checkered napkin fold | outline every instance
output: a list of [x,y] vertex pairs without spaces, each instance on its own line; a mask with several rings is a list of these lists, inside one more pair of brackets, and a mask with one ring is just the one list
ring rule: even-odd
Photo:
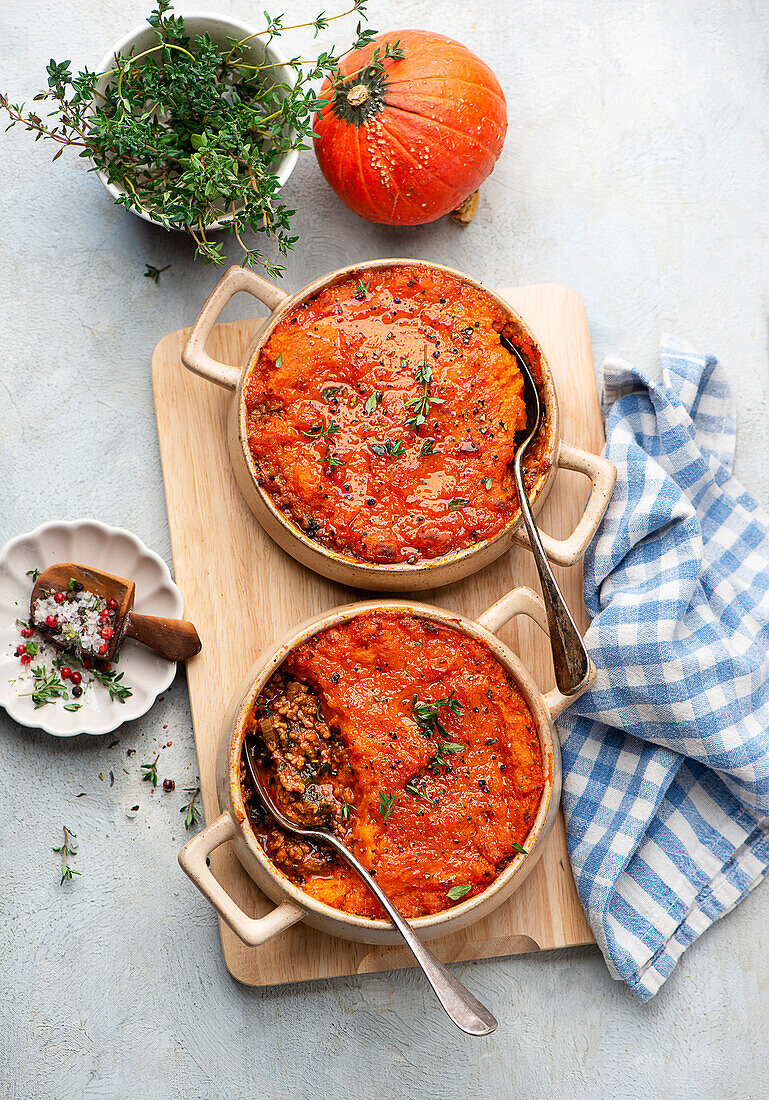
[[666,336],[661,347],[662,383],[653,381],[627,363],[609,359],[605,366],[606,454],[620,473],[610,507],[585,561],[585,601],[592,620],[586,640],[599,674],[592,690],[573,704],[559,721],[564,762],[564,805],[570,854],[580,898],[613,977],[624,980],[642,1001],[651,998],[670,974],[685,949],[714,922],[732,909],[768,872],[769,857],[769,518],[731,475],[737,426],[730,389],[719,363]]

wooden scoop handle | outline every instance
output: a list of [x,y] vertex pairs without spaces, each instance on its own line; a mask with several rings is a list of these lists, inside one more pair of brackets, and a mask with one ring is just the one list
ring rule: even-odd
[[188,621],[143,615],[131,611],[128,616],[128,621],[124,636],[131,637],[155,651],[162,657],[175,661],[184,660],[199,653],[202,647],[198,634],[193,624]]

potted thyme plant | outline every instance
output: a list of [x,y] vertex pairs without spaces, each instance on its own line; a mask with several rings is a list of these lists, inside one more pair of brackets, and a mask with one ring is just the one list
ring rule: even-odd
[[[240,33],[242,25],[223,18],[205,21],[172,14],[172,0],[159,0],[144,26],[110,52],[101,71],[72,74],[69,61],[51,61],[47,68],[48,87],[33,98],[53,108],[44,118],[0,93],[0,104],[14,124],[58,146],[53,161],[69,146],[88,160],[120,205],[161,226],[186,232],[195,243],[195,254],[216,265],[224,264],[223,243],[211,240],[211,231],[227,227],[242,245],[244,265],[258,263],[275,276],[282,270],[242,238],[245,230],[270,236],[284,256],[298,239],[290,235],[291,210],[279,199],[279,191],[311,132],[313,115],[320,105],[312,84],[323,76],[338,80],[340,59],[369,42],[377,33],[358,22],[354,44],[343,53],[323,52],[311,61],[283,59],[274,42],[293,27],[283,26],[283,16],[269,17],[263,30]],[[351,0],[351,7],[335,16],[320,15],[308,24],[318,34],[330,21],[355,12],[365,16],[365,0]]]

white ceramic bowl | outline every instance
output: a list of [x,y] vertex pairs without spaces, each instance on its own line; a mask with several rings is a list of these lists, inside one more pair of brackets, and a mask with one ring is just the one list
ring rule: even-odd
[[123,702],[112,701],[100,687],[78,712],[69,712],[57,703],[36,709],[30,698],[21,698],[11,682],[19,674],[19,661],[13,654],[13,644],[20,642],[16,619],[28,617],[32,580],[27,571],[66,561],[86,564],[136,581],[136,612],[181,619],[185,603],[164,561],[127,530],[104,525],[96,520],[86,519],[69,522],[50,522],[11,540],[0,550],[0,703],[16,722],[63,738],[85,733],[97,735],[107,733],[147,712],[159,694],[168,687],[174,678],[176,665],[129,638],[121,645],[119,669],[133,694]]
[[[228,46],[227,38],[240,40],[257,32],[258,28],[235,19],[204,11],[174,11],[174,15],[184,18],[185,29],[191,38],[207,33],[218,46]],[[155,29],[145,22],[131,30],[106,53],[99,63],[97,73],[106,73],[113,67],[115,55],[128,56],[131,52],[138,53],[155,45],[157,41]],[[295,82],[295,74],[287,59],[273,43],[266,44],[263,37],[252,38],[244,52],[254,58],[254,64],[263,64],[266,58],[271,64],[284,67],[280,74],[281,81],[293,86]],[[274,166],[281,187],[285,185],[297,161],[298,150],[289,150]],[[124,194],[124,190],[111,183],[104,172],[97,169],[95,173],[115,200]],[[232,214],[227,214],[205,226],[207,232],[223,228],[232,221]],[[145,212],[134,208],[128,208],[136,215],[151,224],[162,224]],[[110,82],[111,77],[105,76],[96,83],[96,91],[102,91]]]

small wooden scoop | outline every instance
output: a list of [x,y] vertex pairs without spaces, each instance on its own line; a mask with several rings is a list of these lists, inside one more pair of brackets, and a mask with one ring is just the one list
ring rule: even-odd
[[135,597],[135,585],[133,581],[75,563],[58,563],[46,569],[35,581],[30,600],[31,613],[34,618],[34,607],[37,600],[52,596],[58,591],[69,592],[71,579],[81,584],[85,590],[104,600],[115,600],[117,604],[112,624],[113,636],[107,643],[108,647],[106,654],[99,654],[100,659],[112,661],[124,637],[131,637],[150,648],[164,658],[175,661],[185,660],[201,651],[201,643],[194,625],[188,621],[138,614],[132,610]]

